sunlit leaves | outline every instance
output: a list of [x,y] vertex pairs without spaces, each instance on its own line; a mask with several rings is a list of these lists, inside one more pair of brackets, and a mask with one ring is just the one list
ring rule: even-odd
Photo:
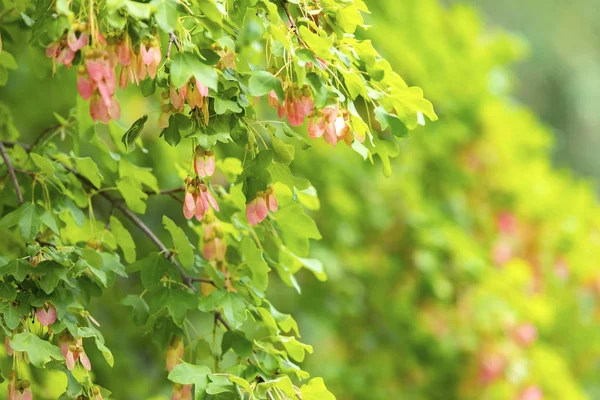
[[122,224],[119,220],[112,215],[110,218],[110,223],[111,231],[115,236],[117,243],[122,250],[126,261],[130,263],[134,262],[136,259],[135,243],[130,233]]
[[301,389],[301,395],[303,400],[335,400],[335,396],[330,392],[327,389],[322,378],[313,378],[309,383],[302,386]]
[[75,162],[76,170],[90,182],[95,188],[100,188],[103,180],[103,177],[100,172],[97,164],[89,157],[74,157]]
[[194,77],[204,85],[214,90],[217,90],[218,75],[215,69],[202,61],[198,55],[188,52],[176,54],[172,59],[170,76],[173,87],[179,88],[187,84],[190,79]]
[[266,71],[254,71],[250,77],[248,84],[249,92],[250,96],[263,96],[273,91],[278,95],[279,101],[283,102],[284,98],[284,93],[282,87],[281,80],[275,77],[270,73]]
[[268,283],[268,273],[270,269],[262,256],[261,252],[254,242],[248,236],[242,240],[241,247],[241,251],[247,264],[251,270],[254,283],[257,288],[262,291],[266,290]]
[[36,335],[29,332],[24,332],[17,334],[10,339],[10,345],[13,350],[18,351],[26,352],[32,364],[37,367],[41,368],[53,359],[56,360],[62,360],[63,358],[59,348],[53,345],[47,341],[40,338]]
[[156,22],[160,29],[164,32],[169,33],[174,31],[177,23],[178,15],[178,3],[174,0],[154,0],[151,4],[155,6],[155,11],[154,15]]
[[25,202],[16,210],[4,216],[0,222],[1,227],[9,228],[14,226],[18,226],[21,235],[25,241],[30,242],[33,240],[40,230],[42,221],[40,214],[36,206],[30,202]]
[[198,308],[204,312],[208,312],[219,309],[223,311],[223,315],[228,323],[234,328],[238,328],[246,319],[246,313],[245,302],[238,294],[222,290],[218,290],[205,297],[200,297]]
[[163,220],[162,221],[165,227],[170,233],[173,239],[173,242],[175,247],[175,251],[177,254],[184,267],[188,268],[188,269],[192,267],[194,262],[194,248],[191,244],[184,231],[178,226],[169,218],[167,216],[163,216]]
[[146,212],[146,200],[148,196],[141,188],[139,182],[128,176],[120,179],[116,182],[116,186],[123,197],[126,203],[128,208],[137,213],[142,214]]
[[243,172],[244,182],[243,190],[247,201],[253,200],[257,192],[266,190],[268,185],[271,181],[271,176],[267,168],[272,164],[273,153],[270,149],[266,151],[262,151],[253,159],[245,163]]
[[408,135],[406,127],[398,117],[385,111],[383,107],[380,106],[375,108],[375,117],[380,124],[382,130],[386,130],[389,126],[393,135],[400,137],[404,137]]
[[168,379],[175,383],[186,384],[192,384],[196,385],[196,390],[201,390],[205,388],[207,384],[207,377],[211,372],[209,368],[205,366],[191,364],[183,362],[183,363],[176,365],[172,371],[168,374]]
[[304,25],[299,28],[299,33],[302,38],[307,44],[310,49],[314,51],[316,55],[325,60],[331,60],[333,56],[332,49],[334,41],[334,36],[329,36],[325,37],[311,31]]

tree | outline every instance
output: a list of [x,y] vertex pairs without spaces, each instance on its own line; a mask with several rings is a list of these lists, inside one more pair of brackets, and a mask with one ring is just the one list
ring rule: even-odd
[[[89,312],[95,301],[107,306],[94,308],[106,317],[130,307],[130,320],[141,327],[135,333],[149,333],[161,356],[152,358],[152,363],[166,364],[174,398],[194,398],[319,399],[334,398],[321,378],[312,378],[297,365],[313,348],[299,341],[298,326],[292,316],[278,311],[265,296],[273,269],[285,284],[301,291],[295,276],[300,269],[311,270],[320,281],[326,279],[321,262],[309,257],[309,242],[322,236],[307,211],[318,201],[311,182],[296,172],[292,160],[322,137],[332,153],[341,141],[365,159],[378,158],[389,176],[398,138],[437,115],[418,87],[409,87],[367,40],[356,39],[355,32],[363,29],[366,6],[362,1],[229,0],[77,1],[5,1],[1,14],[0,84],[28,94],[27,112],[52,112],[55,120],[36,134],[23,135],[11,119],[23,113],[16,100],[1,106],[0,147],[5,173],[2,201],[0,274],[1,324],[11,364],[2,366],[11,399],[38,397],[69,399],[101,399],[115,389],[116,398],[133,398],[157,391],[162,384],[127,385],[105,388],[93,377],[106,375],[95,354],[102,354],[109,365],[126,363],[130,348],[112,355],[109,336],[116,345],[120,327],[104,328],[104,319]],[[27,89],[33,74],[55,79],[61,93],[53,98]],[[43,382],[57,371],[66,377],[61,388]],[[156,204],[169,204],[166,215],[155,215]],[[160,136],[173,150],[156,144]],[[280,120],[265,119],[273,110]],[[132,122],[126,130],[121,121]]]

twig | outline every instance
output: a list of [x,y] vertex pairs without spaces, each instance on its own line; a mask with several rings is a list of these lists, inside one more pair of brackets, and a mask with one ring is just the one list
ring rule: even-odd
[[196,282],[205,283],[209,284],[215,287],[217,287],[214,281],[210,280],[211,279],[197,278],[193,277],[192,279],[191,277],[192,282]]
[[146,191],[145,193],[149,195],[168,195],[182,192],[186,191],[184,187],[176,187],[178,188],[167,189],[159,191],[158,193],[153,191]]
[[28,151],[30,151],[35,148],[36,148],[39,143],[44,136],[49,132],[53,130],[55,130],[61,127],[61,125],[55,125],[48,128],[47,128],[39,135],[38,136],[30,147]]
[[308,49],[309,47],[304,40],[300,37],[298,29],[294,19],[293,18],[289,10],[288,5],[288,0],[281,0],[281,3],[290,23],[290,28],[294,33],[298,39],[301,44],[306,48]]
[[2,141],[1,143],[7,148],[12,148],[18,145],[24,148],[27,152],[31,151],[31,147],[29,144],[17,141]]
[[23,198],[22,193],[20,189],[18,181],[16,177],[15,172],[6,152],[6,149],[3,142],[0,142],[0,152],[3,159],[7,167],[8,172],[11,178],[13,185],[15,188],[19,204],[23,204]]
[[[220,312],[216,311],[215,313],[215,317],[227,330],[231,330],[231,328],[229,324],[225,321]],[[249,361],[252,363],[250,359]]]
[[170,32],[169,35],[169,41],[167,49],[166,56],[165,54],[166,59],[170,59],[171,51],[172,50],[172,46],[174,43],[176,48],[179,52],[180,50],[180,49],[177,36],[172,32]]

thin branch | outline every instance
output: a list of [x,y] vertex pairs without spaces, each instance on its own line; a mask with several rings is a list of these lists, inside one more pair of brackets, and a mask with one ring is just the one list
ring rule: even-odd
[[7,148],[12,148],[18,145],[24,148],[27,152],[31,151],[31,145],[28,144],[23,142],[15,141],[2,141],[1,143]]
[[174,44],[177,50],[180,51],[180,49],[177,36],[172,32],[170,32],[169,35],[169,41],[167,50],[166,55],[165,54],[166,59],[170,59],[171,52],[172,48],[173,43]]
[[178,188],[167,189],[159,191],[158,193],[153,191],[146,191],[145,193],[149,195],[168,195],[182,192],[186,191],[184,187],[176,187]]
[[[225,321],[220,312],[216,311],[215,313],[215,317],[227,330],[231,330],[231,328],[229,324]],[[248,360],[252,363],[250,359]]]
[[215,287],[217,287],[214,281],[210,280],[211,279],[197,278],[193,277],[192,279],[191,277],[192,282],[196,282],[205,283],[209,284]]
[[288,7],[288,0],[281,0],[281,3],[290,23],[290,28],[294,33],[298,39],[301,44],[306,48],[308,49],[309,47],[304,40],[300,37],[298,29],[294,19],[291,14]]
[[23,196],[21,191],[19,185],[15,172],[6,152],[6,148],[2,142],[0,142],[0,152],[3,159],[7,167],[8,172],[11,178],[13,185],[15,188],[19,204],[23,204]]
[[61,127],[61,125],[57,125],[59,124],[55,125],[45,129],[35,140],[28,151],[30,151],[35,148],[36,148],[39,143],[44,136],[48,133]]

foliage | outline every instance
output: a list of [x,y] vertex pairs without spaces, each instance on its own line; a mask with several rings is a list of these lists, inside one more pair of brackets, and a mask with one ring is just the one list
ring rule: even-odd
[[[401,144],[392,179],[385,179],[346,156],[333,156],[324,148],[296,162],[308,174],[318,157],[321,169],[310,178],[320,195],[321,210],[315,218],[324,238],[314,252],[323,262],[330,278],[326,284],[303,283],[305,301],[281,300],[284,308],[296,315],[309,343],[315,344],[315,354],[304,363],[307,370],[322,375],[334,394],[343,399],[598,399],[598,269],[598,204],[589,184],[574,180],[568,173],[554,171],[549,162],[550,134],[529,111],[511,99],[512,77],[510,66],[522,53],[523,44],[504,33],[489,33],[470,8],[458,5],[447,8],[432,0],[404,0],[373,3],[370,36],[398,71],[423,88],[435,105],[441,119]],[[393,30],[396,40],[387,40]]]
[[[147,383],[124,385],[118,374],[103,371],[98,355],[110,366],[126,363],[135,353],[130,349],[111,352],[125,327],[109,323],[111,312],[121,316],[129,307],[129,324],[139,339],[147,333],[163,357],[152,357],[152,364],[166,364],[173,399],[233,399],[334,398],[321,378],[313,378],[298,365],[314,348],[299,341],[298,325],[290,315],[278,311],[265,296],[273,269],[287,286],[301,290],[295,274],[306,268],[320,280],[326,279],[322,263],[310,257],[310,241],[322,237],[309,212],[318,201],[310,180],[296,174],[292,160],[320,137],[334,147],[342,141],[367,160],[378,156],[388,176],[398,137],[437,116],[419,88],[408,86],[367,40],[356,39],[354,33],[362,28],[366,6],[362,1],[214,0],[136,2],[132,0],[50,1],[5,1],[0,12],[2,47],[0,51],[0,85],[27,91],[20,74],[56,75],[65,103],[34,94],[27,108],[53,112],[54,123],[37,134],[22,134],[12,121],[22,117],[18,101],[7,101],[0,113],[0,149],[3,161],[0,275],[1,281],[0,323],[11,362],[1,365],[10,398],[102,399],[107,398],[140,398],[156,391]],[[276,109],[280,121],[265,120],[267,103]],[[172,203],[161,207],[153,207],[155,197]],[[65,385],[49,384],[60,374]],[[164,388],[167,375],[153,385]],[[118,121],[131,120],[128,130]],[[178,156],[164,158],[165,151]]]

